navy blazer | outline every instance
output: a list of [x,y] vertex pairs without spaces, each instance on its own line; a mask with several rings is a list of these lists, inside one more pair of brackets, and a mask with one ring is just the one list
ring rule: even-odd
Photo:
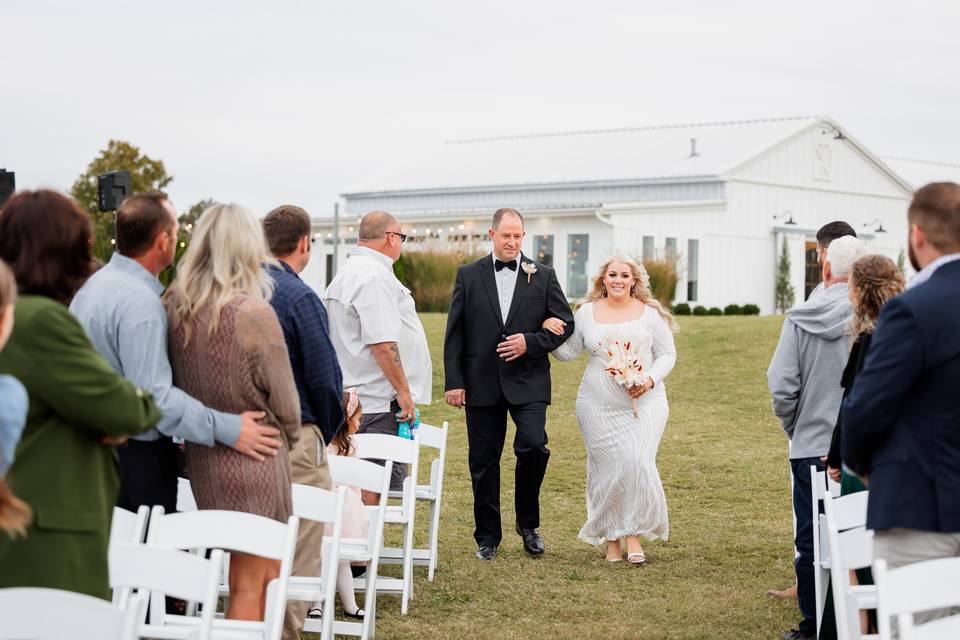
[[890,300],[883,308],[865,362],[843,407],[843,462],[855,472],[869,474],[868,528],[877,529],[896,527],[938,532],[960,532],[960,261],[944,264],[924,283]]
[[[448,314],[444,346],[445,390],[465,388],[467,406],[493,406],[503,397],[513,405],[551,401],[551,386],[549,353],[565,342],[573,332],[574,320],[570,307],[552,268],[521,255],[522,264],[535,264],[537,272],[529,276],[521,269],[517,269],[517,281],[507,319],[502,318],[497,292],[493,257],[489,255],[458,269]],[[495,351],[503,336],[521,333],[526,337],[527,353],[508,364]],[[542,323],[549,317],[558,317],[567,324],[563,335],[557,336],[542,327]]]

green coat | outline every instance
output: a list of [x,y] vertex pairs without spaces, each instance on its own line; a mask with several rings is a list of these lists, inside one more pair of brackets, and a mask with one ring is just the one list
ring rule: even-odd
[[117,455],[113,447],[100,444],[101,437],[139,434],[155,425],[162,416],[151,396],[114,372],[93,347],[82,326],[63,305],[43,296],[22,296],[16,305],[14,330],[6,347],[0,353],[0,372],[16,376],[27,389],[30,403],[26,426],[7,479],[14,493],[33,509],[33,521],[24,537],[13,538],[0,532],[0,587],[31,586],[65,589],[108,599],[107,548],[112,510],[118,499],[119,483]]

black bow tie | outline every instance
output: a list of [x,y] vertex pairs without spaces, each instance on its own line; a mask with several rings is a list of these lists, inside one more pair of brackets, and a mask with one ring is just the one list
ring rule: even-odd
[[498,272],[502,270],[505,267],[513,271],[517,271],[517,264],[516,260],[505,262],[495,258],[495,270]]

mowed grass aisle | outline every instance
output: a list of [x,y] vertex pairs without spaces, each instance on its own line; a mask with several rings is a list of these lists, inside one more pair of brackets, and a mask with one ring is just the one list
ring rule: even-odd
[[573,407],[586,357],[567,364],[553,363],[554,391],[547,424],[551,457],[541,496],[541,531],[547,543],[546,555],[537,561],[527,557],[514,531],[512,422],[502,464],[502,513],[505,536],[496,561],[476,561],[464,416],[443,403],[442,347],[445,315],[423,314],[434,363],[434,404],[423,413],[426,421],[437,424],[449,419],[451,430],[441,527],[440,562],[434,583],[427,583],[425,569],[416,569],[415,598],[408,616],[399,616],[399,598],[381,597],[376,636],[383,638],[456,638],[461,640],[515,638],[771,638],[796,623],[796,601],[777,602],[764,591],[793,584],[790,490],[786,440],[771,412],[764,374],[779,335],[780,317],[684,318],[677,336],[679,363],[666,382],[671,415],[657,458],[670,513],[670,541],[645,544],[649,565],[607,564],[599,550],[576,540],[584,518],[585,454]]

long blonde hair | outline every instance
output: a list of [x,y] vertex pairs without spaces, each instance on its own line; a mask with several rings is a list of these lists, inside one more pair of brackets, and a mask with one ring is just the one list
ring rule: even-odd
[[887,257],[880,255],[869,255],[859,259],[852,265],[848,278],[848,285],[854,289],[856,298],[853,316],[850,323],[850,333],[853,340],[862,333],[873,333],[877,319],[882,308],[887,301],[903,291],[905,286],[904,278],[898,267]]
[[598,274],[594,279],[592,288],[586,299],[588,303],[607,297],[607,293],[603,281],[605,275],[611,264],[618,262],[628,265],[635,281],[630,291],[630,295],[656,310],[666,322],[672,331],[678,331],[678,326],[673,315],[666,310],[651,294],[649,276],[645,268],[629,257],[615,255],[606,259],[601,266]]
[[269,254],[261,226],[250,211],[238,204],[213,204],[202,213],[193,233],[191,241],[178,267],[178,276],[165,295],[171,311],[171,320],[174,328],[183,327],[186,343],[190,339],[192,326],[199,312],[208,304],[214,305],[209,333],[216,332],[222,310],[238,296],[258,297],[268,301],[272,294],[274,282],[264,270],[264,266],[277,263]]

